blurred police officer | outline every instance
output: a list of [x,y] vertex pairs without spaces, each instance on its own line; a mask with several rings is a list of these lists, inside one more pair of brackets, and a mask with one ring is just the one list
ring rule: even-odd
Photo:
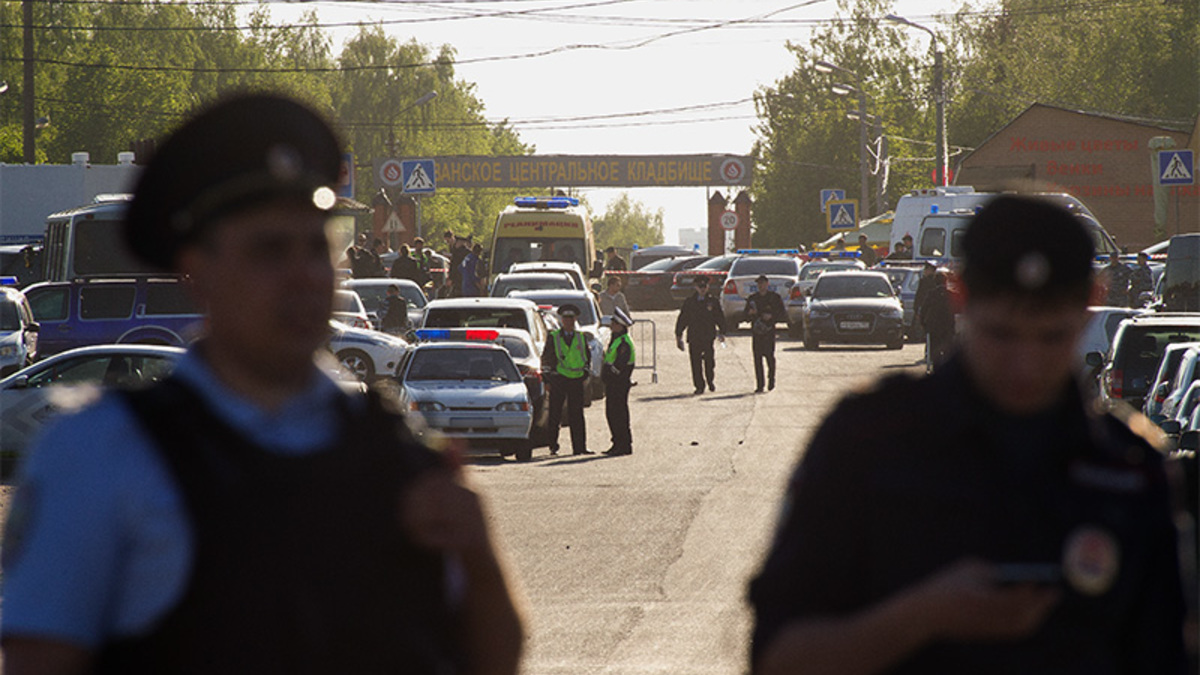
[[388,284],[385,291],[385,297],[381,306],[382,312],[380,319],[380,330],[393,335],[402,335],[412,327],[408,312],[408,302],[401,294],[398,284]]
[[684,334],[686,330],[689,356],[696,396],[703,393],[706,381],[709,391],[715,391],[715,360],[713,340],[718,338],[724,343],[725,326],[723,313],[718,301],[708,294],[709,279],[705,276],[697,276],[694,283],[696,293],[685,300],[680,310],[675,326],[676,341],[679,350],[684,350]]
[[1128,282],[1128,290],[1129,298],[1128,303],[1130,307],[1143,307],[1148,304],[1154,286],[1153,273],[1149,265],[1148,254],[1144,251],[1139,251],[1136,256],[1136,264],[1130,272]]
[[606,416],[611,435],[612,445],[606,454],[613,455],[627,455],[632,453],[632,440],[630,416],[628,402],[632,374],[635,366],[635,347],[627,331],[634,322],[628,313],[620,308],[615,308],[612,315],[612,336],[604,357],[604,366],[602,372],[602,378],[605,385],[605,400]]
[[924,378],[892,377],[841,402],[816,433],[792,481],[776,541],[750,592],[756,615],[752,653],[757,673],[1183,673],[1182,608],[1176,541],[1162,457],[1135,429],[1147,428],[1139,417],[1129,425],[1086,404],[1073,378],[1075,344],[1088,320],[1092,250],[1091,238],[1070,213],[1054,205],[1022,196],[995,197],[975,218],[964,237],[965,326],[959,353],[943,368]]
[[574,455],[593,454],[586,448],[586,431],[584,413],[584,389],[590,367],[590,354],[584,334],[576,329],[576,320],[581,310],[574,304],[568,303],[561,306],[558,311],[561,321],[561,328],[551,332],[541,355],[542,372],[549,389],[549,414],[548,425],[551,439],[550,454],[557,454],[559,447],[558,439],[564,403],[567,409],[567,418]]
[[878,255],[874,248],[870,245],[866,234],[858,234],[858,250],[860,254],[860,259],[866,267],[870,268],[876,265],[878,261]]
[[187,352],[170,378],[146,392],[115,392],[49,428],[29,457],[5,538],[3,647],[6,673],[375,673],[516,672],[523,633],[477,497],[447,460],[414,441],[403,419],[374,395],[347,395],[314,359],[328,338],[334,279],[326,221],[338,172],[340,146],[329,127],[309,109],[282,97],[246,94],[221,101],[184,125],[162,145],[140,178],[125,227],[134,254],[155,267],[188,275],[189,289],[206,312],[208,333]]
[[[769,278],[765,275],[760,275],[756,280],[756,292],[746,298],[746,317],[751,324],[752,338],[752,345],[756,382],[756,393],[763,393],[765,384],[772,391],[775,387],[776,360],[775,355],[775,335],[777,323],[782,320],[786,320],[786,311],[781,297],[769,288]],[[764,379],[764,360],[767,366],[768,377]]]

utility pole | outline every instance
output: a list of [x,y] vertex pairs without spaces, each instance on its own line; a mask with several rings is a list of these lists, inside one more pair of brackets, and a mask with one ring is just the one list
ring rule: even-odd
[[860,81],[858,89],[859,107],[860,167],[860,189],[859,216],[860,222],[870,217],[871,204],[870,199],[870,176],[869,161],[870,149],[868,144],[867,123],[867,96]]
[[949,181],[948,168],[948,154],[946,132],[945,107],[946,100],[944,85],[944,51],[939,42],[934,35],[933,45],[934,49],[934,63],[933,84],[936,108],[936,139],[937,151],[936,184],[940,186],[948,185]]
[[33,0],[23,0],[22,6],[23,14],[23,143],[24,164],[35,164],[35,152],[34,137],[35,131],[34,108],[34,55],[33,32]]

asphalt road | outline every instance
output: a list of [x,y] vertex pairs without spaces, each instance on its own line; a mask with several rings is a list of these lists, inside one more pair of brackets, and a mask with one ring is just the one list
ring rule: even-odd
[[[533,675],[595,673],[673,673],[729,674],[746,672],[750,616],[744,600],[747,584],[767,546],[786,479],[823,414],[845,393],[891,371],[920,371],[921,345],[909,345],[899,352],[876,347],[825,347],[813,353],[779,333],[777,390],[756,395],[749,333],[736,334],[716,354],[716,392],[693,396],[687,355],[674,347],[674,312],[643,312],[636,318],[653,320],[658,328],[657,383],[650,369],[638,369],[631,395],[634,453],[627,457],[571,456],[567,429],[562,430],[563,455],[553,457],[540,447],[529,464],[480,455],[470,457],[471,475],[486,497],[494,525],[525,597],[530,636],[523,672]],[[602,401],[587,410],[589,448],[599,451],[610,447]],[[653,333],[634,331],[639,362],[649,366]]]

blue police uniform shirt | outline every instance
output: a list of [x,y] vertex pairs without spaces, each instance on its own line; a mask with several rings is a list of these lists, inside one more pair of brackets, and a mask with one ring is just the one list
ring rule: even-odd
[[[192,543],[185,507],[167,467],[121,397],[107,393],[93,406],[52,422],[29,452],[5,537],[3,635],[48,638],[92,649],[115,637],[139,634],[164,615],[182,596],[189,579]],[[329,446],[340,429],[337,398],[345,395],[334,381],[314,366],[311,385],[276,411],[266,411],[222,385],[196,352],[190,350],[177,365],[176,375],[199,392],[215,414],[257,444],[275,453],[302,455]]]

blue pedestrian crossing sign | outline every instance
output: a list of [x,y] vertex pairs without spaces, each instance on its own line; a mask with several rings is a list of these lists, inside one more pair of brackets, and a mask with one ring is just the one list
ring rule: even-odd
[[1195,181],[1195,170],[1193,150],[1163,150],[1158,152],[1158,171],[1157,176],[1159,185],[1167,186],[1174,185],[1193,185]]
[[845,200],[845,192],[841,189],[822,189],[820,192],[820,205],[822,213],[827,213],[827,204],[832,200]]
[[851,200],[832,200],[827,203],[826,219],[828,233],[834,233],[858,230],[858,200]]
[[436,184],[435,163],[433,159],[421,159],[419,160],[406,160],[401,162],[402,175],[401,190],[403,194],[433,194],[436,190]]

